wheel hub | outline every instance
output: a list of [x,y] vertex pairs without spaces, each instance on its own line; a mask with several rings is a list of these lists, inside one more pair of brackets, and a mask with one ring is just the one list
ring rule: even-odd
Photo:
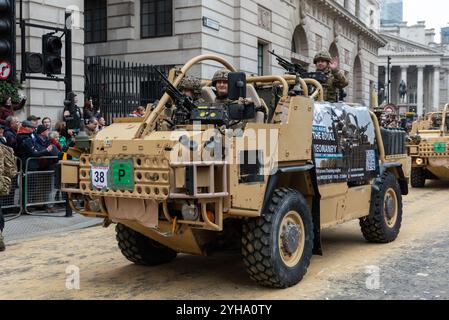
[[391,228],[395,226],[397,218],[398,210],[398,204],[395,191],[391,188],[386,191],[384,201],[383,211],[385,219],[387,226]]
[[288,224],[283,231],[282,235],[281,235],[283,247],[284,252],[289,255],[291,255],[298,249],[299,245],[300,233],[299,229],[297,225],[293,223],[288,223]]
[[396,213],[395,203],[394,199],[390,196],[389,195],[386,199],[385,204],[385,214],[388,219],[393,219]]

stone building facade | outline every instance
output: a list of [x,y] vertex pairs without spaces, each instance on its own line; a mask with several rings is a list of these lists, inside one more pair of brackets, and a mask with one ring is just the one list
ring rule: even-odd
[[[440,109],[445,104],[449,102],[449,46],[438,44],[434,42],[435,34],[435,29],[426,29],[424,20],[415,25],[409,27],[405,21],[400,26],[390,27],[381,28],[381,34],[389,43],[379,51],[379,83],[386,88],[388,76],[387,69],[387,57],[391,56],[390,85],[390,102],[404,105],[404,109],[409,108],[414,111],[419,115]],[[407,94],[401,102],[399,92],[399,85],[402,79],[407,84]]]
[[[26,21],[35,24],[64,28],[64,15],[66,10],[73,11],[72,42],[72,54],[73,90],[79,94],[80,101],[83,101],[84,81],[84,50],[83,11],[84,0],[23,0],[23,16]],[[24,92],[28,97],[28,102],[25,108],[17,114],[22,119],[32,114],[38,116],[42,117],[49,116],[55,121],[62,118],[62,114],[63,102],[65,98],[65,88],[64,83],[60,82],[37,80],[28,80],[23,83]],[[30,52],[42,52],[42,35],[52,31],[35,28],[26,27],[26,46],[25,51]],[[16,33],[17,61],[17,74],[20,78],[21,62],[21,54],[22,50],[21,45],[20,29],[17,25]],[[19,1],[16,1],[16,17],[18,22],[20,10]],[[63,46],[62,50],[63,60],[63,67],[65,63],[65,44],[63,39]],[[32,74],[35,76],[45,76],[40,74]],[[65,73],[64,66],[62,72]]]
[[[378,76],[377,59],[378,49],[387,43],[376,33],[379,27],[379,2],[375,0],[224,0],[85,0],[87,42],[85,48],[86,56],[100,56],[127,61],[151,64],[172,64],[181,65],[198,54],[214,53],[225,57],[239,69],[250,74],[280,74],[284,72],[276,64],[276,60],[268,54],[267,50],[274,50],[278,54],[288,59],[292,59],[305,65],[313,71],[313,57],[318,50],[329,50],[332,55],[340,58],[341,67],[349,77],[350,85],[347,89],[348,101],[369,104],[370,90],[377,82]],[[212,62],[205,62],[191,72],[203,78],[210,78],[217,69],[217,65]]]
[[[239,69],[250,74],[282,74],[283,70],[277,66],[275,59],[268,54],[267,50],[274,50],[279,55],[303,64],[313,71],[313,57],[317,51],[328,50],[340,59],[341,67],[350,79],[347,101],[369,104],[370,91],[378,79],[377,57],[378,49],[387,43],[377,34],[379,26],[379,4],[378,0],[155,0],[24,0],[24,17],[28,22],[63,27],[65,9],[74,10],[73,41],[73,90],[79,94],[80,106],[84,98],[84,56],[100,56],[125,61],[156,65],[171,64],[181,65],[194,56],[207,53],[214,53],[225,57]],[[25,93],[29,98],[28,107],[18,115],[23,118],[31,114],[50,117],[55,120],[61,119],[64,96],[64,84],[50,81],[28,80],[24,83]],[[32,28],[27,30],[26,51],[41,52],[41,36],[48,31]],[[193,74],[209,79],[218,68],[214,62],[205,62],[192,70]],[[17,27],[17,69],[20,73],[20,31]]]

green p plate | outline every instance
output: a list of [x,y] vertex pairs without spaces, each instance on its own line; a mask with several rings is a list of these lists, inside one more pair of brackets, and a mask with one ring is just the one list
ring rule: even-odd
[[442,153],[446,152],[446,143],[442,142],[438,142],[440,143],[434,143],[434,152],[438,153]]
[[131,159],[117,159],[111,161],[109,173],[110,177],[110,183],[108,184],[109,188],[113,190],[134,191],[134,161]]

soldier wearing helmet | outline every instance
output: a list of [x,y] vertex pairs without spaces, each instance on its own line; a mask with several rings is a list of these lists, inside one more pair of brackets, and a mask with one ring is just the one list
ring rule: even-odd
[[212,85],[215,89],[216,98],[215,102],[223,102],[227,100],[228,98],[228,75],[230,71],[226,69],[222,69],[217,71],[216,71],[212,79]]
[[343,72],[338,67],[339,62],[338,58],[332,58],[328,51],[321,51],[316,54],[313,61],[316,67],[316,71],[323,72],[327,75],[327,82],[323,85],[324,95],[324,100],[331,102],[339,102],[339,92],[349,84]]
[[178,87],[178,88],[184,95],[189,97],[195,102],[201,102],[201,80],[198,78],[191,76],[185,76],[181,81]]

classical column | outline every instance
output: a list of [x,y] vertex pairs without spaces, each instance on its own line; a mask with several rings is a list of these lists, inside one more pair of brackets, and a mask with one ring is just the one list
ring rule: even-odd
[[[388,81],[388,70],[387,66],[384,67],[385,75],[384,86],[384,90],[385,102],[387,102],[389,98],[388,96],[389,92]],[[391,98],[391,94],[390,92],[390,96]],[[390,71],[391,73],[391,68]]]
[[440,109],[440,71],[439,66],[434,66],[434,71],[433,90],[433,108],[436,112],[437,111]]
[[[405,84],[408,85],[407,78],[407,74],[408,66],[401,66],[401,83],[403,80]],[[407,95],[408,95],[407,93],[404,97],[404,101],[403,99],[402,101],[399,94],[399,101],[402,103],[406,103],[407,101]]]
[[418,116],[422,116],[424,111],[423,109],[424,101],[424,89],[423,91],[424,85],[424,66],[417,66],[418,73],[417,78],[417,112]]
[[447,90],[446,99],[445,103],[449,103],[449,69],[447,69],[446,72],[446,78],[447,84],[446,86]]

